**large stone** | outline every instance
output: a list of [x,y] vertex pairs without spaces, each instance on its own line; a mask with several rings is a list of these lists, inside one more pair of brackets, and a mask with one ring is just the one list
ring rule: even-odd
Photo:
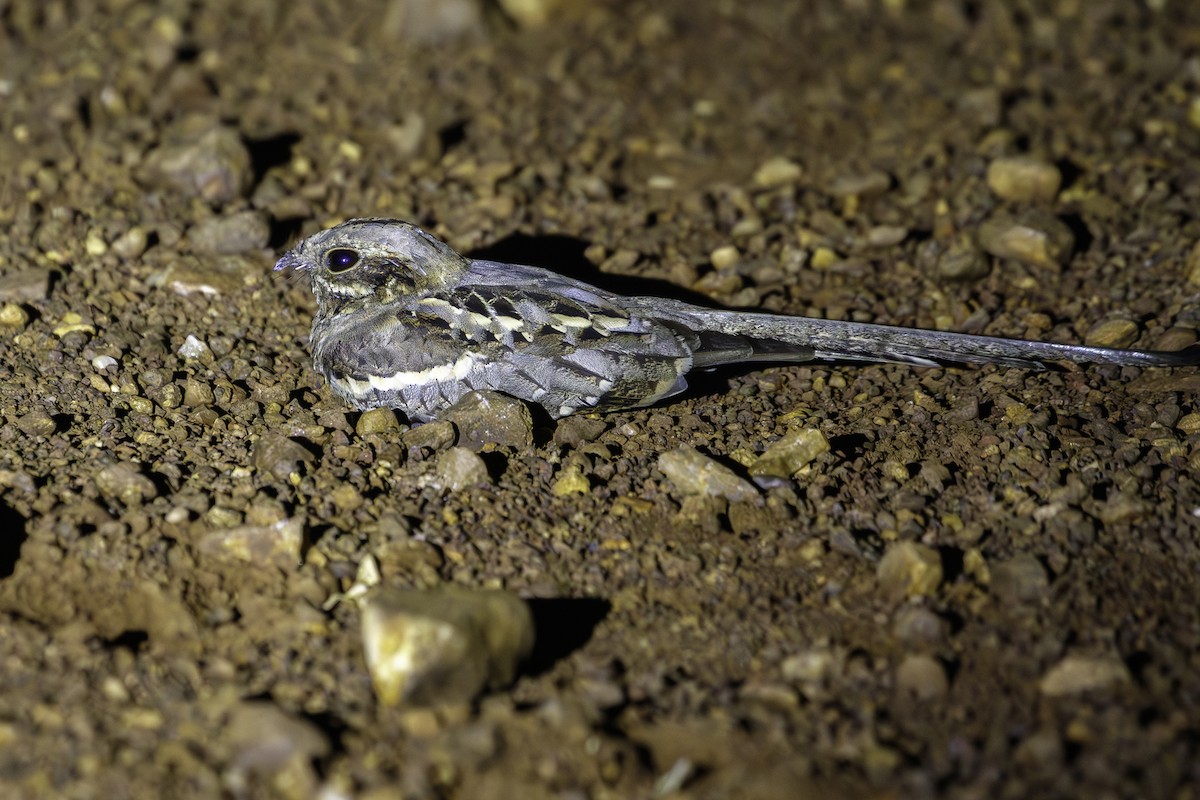
[[520,400],[500,393],[488,391],[474,391],[465,395],[452,407],[442,414],[441,418],[454,424],[458,431],[458,445],[479,451],[501,446],[520,448],[530,448],[533,443],[533,425],[532,416],[528,406]]
[[197,130],[181,130],[175,137],[149,154],[144,164],[144,175],[149,182],[195,196],[215,205],[226,203],[240,196],[249,186],[253,176],[250,155],[236,130],[221,125]]
[[723,465],[689,447],[685,447],[665,452],[658,457],[657,467],[674,486],[679,494],[686,496],[706,496],[721,497],[731,502],[740,502],[759,499],[759,493],[753,485]]
[[428,591],[376,588],[363,600],[362,625],[364,653],[378,699],[385,705],[428,705],[469,701],[486,689],[499,688],[513,682],[519,665],[531,652],[535,638],[532,616],[526,603],[509,592],[448,586]]

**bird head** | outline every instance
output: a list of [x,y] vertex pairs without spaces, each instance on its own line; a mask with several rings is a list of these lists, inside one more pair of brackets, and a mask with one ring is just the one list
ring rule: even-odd
[[453,284],[467,269],[469,262],[446,244],[410,223],[391,219],[364,218],[351,220],[312,235],[300,242],[278,260],[275,270],[289,270],[308,277],[318,300],[346,300],[369,296],[384,300]]

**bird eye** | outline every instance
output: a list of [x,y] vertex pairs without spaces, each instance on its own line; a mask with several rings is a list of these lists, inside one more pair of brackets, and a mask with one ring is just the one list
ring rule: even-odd
[[352,249],[338,248],[329,251],[326,255],[326,262],[331,272],[338,273],[346,271],[355,266],[360,261],[360,256],[358,252]]

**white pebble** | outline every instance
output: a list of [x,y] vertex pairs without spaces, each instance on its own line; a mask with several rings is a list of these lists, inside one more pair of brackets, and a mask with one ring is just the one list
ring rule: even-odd
[[92,366],[98,371],[103,371],[118,364],[117,360],[111,356],[107,355],[99,355],[92,359]]
[[177,350],[178,354],[186,358],[198,359],[210,351],[208,346],[193,335],[189,334],[186,338],[184,344]]

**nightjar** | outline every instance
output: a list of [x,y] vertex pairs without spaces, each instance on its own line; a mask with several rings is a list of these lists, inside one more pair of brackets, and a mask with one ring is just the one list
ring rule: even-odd
[[429,421],[472,390],[495,390],[542,406],[555,418],[581,411],[602,411],[649,405],[685,390],[688,372],[730,364],[823,360],[889,362],[934,366],[947,362],[995,363],[1036,369],[1053,360],[1140,366],[1200,365],[1200,344],[1175,352],[1153,352],[1028,341],[842,321],[709,309],[670,299],[620,296],[537,267],[468,259],[413,224],[391,219],[354,219],[306,238],[277,262],[276,269],[295,269],[309,278],[318,305],[310,336],[314,365],[337,393],[359,409],[391,406],[414,420]]

